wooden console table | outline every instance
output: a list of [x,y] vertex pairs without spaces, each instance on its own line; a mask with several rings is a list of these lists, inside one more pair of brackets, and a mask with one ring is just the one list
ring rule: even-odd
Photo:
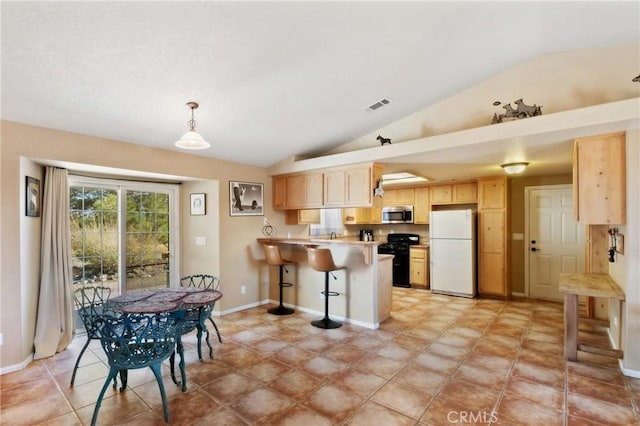
[[619,350],[597,348],[590,346],[578,344],[578,323],[579,319],[578,308],[578,295],[586,296],[622,300],[626,298],[624,293],[608,274],[582,273],[561,273],[559,280],[559,291],[564,294],[564,344],[565,360],[577,361],[577,351],[579,350],[618,358],[622,358],[623,352]]

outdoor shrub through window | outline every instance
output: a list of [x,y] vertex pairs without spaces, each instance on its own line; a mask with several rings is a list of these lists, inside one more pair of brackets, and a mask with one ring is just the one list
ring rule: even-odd
[[170,256],[173,238],[171,226],[175,223],[172,203],[178,189],[175,185],[161,184],[142,184],[135,182],[125,185],[118,181],[89,178],[71,178],[70,183],[70,204],[73,278],[75,286],[105,286],[111,288],[111,297],[126,292],[169,287],[174,276],[174,259]]

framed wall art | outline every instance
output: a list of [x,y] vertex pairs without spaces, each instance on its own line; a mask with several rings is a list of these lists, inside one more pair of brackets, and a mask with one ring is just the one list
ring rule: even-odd
[[229,202],[230,216],[257,216],[264,215],[263,192],[263,184],[259,183],[255,183],[235,181],[229,181],[229,191],[230,197]]
[[40,217],[41,205],[40,180],[34,178],[26,175],[25,206],[26,216],[35,217]]
[[206,198],[204,193],[191,193],[190,196],[190,215],[194,216],[197,215],[206,215]]

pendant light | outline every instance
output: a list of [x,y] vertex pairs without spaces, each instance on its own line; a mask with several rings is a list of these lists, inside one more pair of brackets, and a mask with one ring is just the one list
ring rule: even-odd
[[175,142],[175,146],[183,149],[196,150],[209,148],[211,146],[200,134],[195,131],[196,123],[194,116],[194,110],[199,107],[198,103],[194,102],[189,102],[186,104],[191,110],[191,119],[187,123],[190,130],[183,135],[179,140]]

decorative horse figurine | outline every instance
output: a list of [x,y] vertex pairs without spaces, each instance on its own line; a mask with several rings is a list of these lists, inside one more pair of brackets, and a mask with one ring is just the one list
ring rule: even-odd
[[378,135],[376,139],[380,141],[381,145],[382,146],[386,144],[386,143],[391,144],[391,139],[382,137],[381,135]]
[[524,104],[523,99],[522,98],[513,102],[517,105],[517,113],[519,118],[536,116],[538,115],[542,115],[541,109],[542,107],[535,104],[531,106]]

